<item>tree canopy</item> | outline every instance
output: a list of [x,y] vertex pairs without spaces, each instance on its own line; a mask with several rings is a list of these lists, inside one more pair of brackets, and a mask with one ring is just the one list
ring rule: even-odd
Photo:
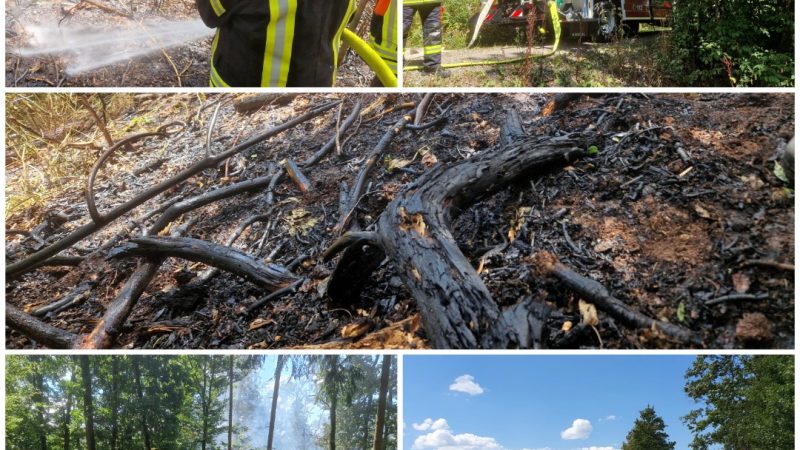
[[664,421],[661,417],[657,415],[653,407],[649,405],[640,412],[640,417],[635,421],[634,426],[627,435],[625,441],[622,446],[622,450],[673,450],[675,445],[675,441],[669,441],[669,437],[665,430],[666,426]]
[[[372,449],[375,438],[379,398],[387,398],[382,413],[386,426],[381,428],[380,450],[396,448],[396,364],[392,364],[385,393],[381,391],[381,358],[377,356],[286,356],[279,367],[274,356],[204,355],[135,356],[65,356],[15,355],[7,357],[6,386],[6,448],[22,450],[69,449],[75,450],[156,448],[160,449],[212,450],[230,448],[245,450],[266,447],[271,422],[276,424],[273,438],[275,448],[321,448]],[[280,376],[281,387],[275,409],[271,408],[276,371]],[[332,435],[325,433],[332,425],[338,431]],[[331,400],[336,400],[336,410],[331,409]]]
[[718,444],[733,450],[781,450],[794,448],[794,359],[790,356],[741,356],[715,355],[711,356],[699,356],[687,373],[686,393],[697,402],[701,402],[701,406],[687,414],[683,419],[695,436],[690,445],[693,450],[707,450]]

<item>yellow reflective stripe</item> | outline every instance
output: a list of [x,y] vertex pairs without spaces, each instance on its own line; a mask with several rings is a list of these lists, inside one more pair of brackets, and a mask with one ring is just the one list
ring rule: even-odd
[[223,15],[226,11],[220,0],[209,0],[211,6],[215,13],[218,17]]
[[214,56],[216,52],[219,38],[219,31],[218,29],[212,42],[211,50],[210,75],[210,87],[230,87],[221,77],[214,66]]
[[383,22],[382,39],[382,47],[387,49],[391,52],[395,53],[390,59],[397,61],[397,31],[396,27],[397,23],[397,9],[395,0],[391,0],[388,11],[384,16]]
[[297,4],[297,0],[269,0],[270,20],[267,26],[267,36],[261,83],[261,87],[284,87],[287,82],[292,50]]
[[355,10],[354,0],[349,0],[348,8],[338,29],[332,42],[333,58],[333,66],[334,70],[332,75],[331,86],[335,85],[338,65],[339,65],[338,56],[338,52],[341,45],[341,37],[344,30],[351,17]]
[[425,46],[424,49],[424,54],[429,55],[427,54],[432,54],[441,53],[443,48],[442,49],[442,45],[434,45],[432,46]]

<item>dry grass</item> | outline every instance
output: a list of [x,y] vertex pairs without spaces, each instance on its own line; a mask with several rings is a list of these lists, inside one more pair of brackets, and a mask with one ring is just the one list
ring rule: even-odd
[[[57,194],[72,189],[80,189],[88,172],[98,155],[99,149],[105,145],[102,134],[89,113],[77,100],[75,96],[84,94],[7,94],[6,102],[6,219],[30,220],[38,217],[47,203]],[[108,129],[113,133],[122,126],[114,121],[133,105],[133,95],[121,95],[105,96],[94,94],[88,96],[88,101],[106,121]]]

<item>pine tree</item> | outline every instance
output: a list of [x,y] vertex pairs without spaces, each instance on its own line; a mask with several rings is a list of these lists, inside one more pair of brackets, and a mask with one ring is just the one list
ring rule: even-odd
[[649,405],[640,412],[640,416],[635,422],[633,427],[626,437],[626,439],[622,446],[622,450],[674,450],[675,443],[668,440],[669,437],[665,430],[666,426],[663,419],[657,415],[653,407]]

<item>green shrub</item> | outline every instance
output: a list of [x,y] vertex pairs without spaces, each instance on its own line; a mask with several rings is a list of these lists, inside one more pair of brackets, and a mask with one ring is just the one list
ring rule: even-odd
[[661,63],[668,76],[680,85],[782,86],[794,86],[794,4],[788,0],[682,0],[675,5],[672,18],[672,31],[669,53],[662,55]]

